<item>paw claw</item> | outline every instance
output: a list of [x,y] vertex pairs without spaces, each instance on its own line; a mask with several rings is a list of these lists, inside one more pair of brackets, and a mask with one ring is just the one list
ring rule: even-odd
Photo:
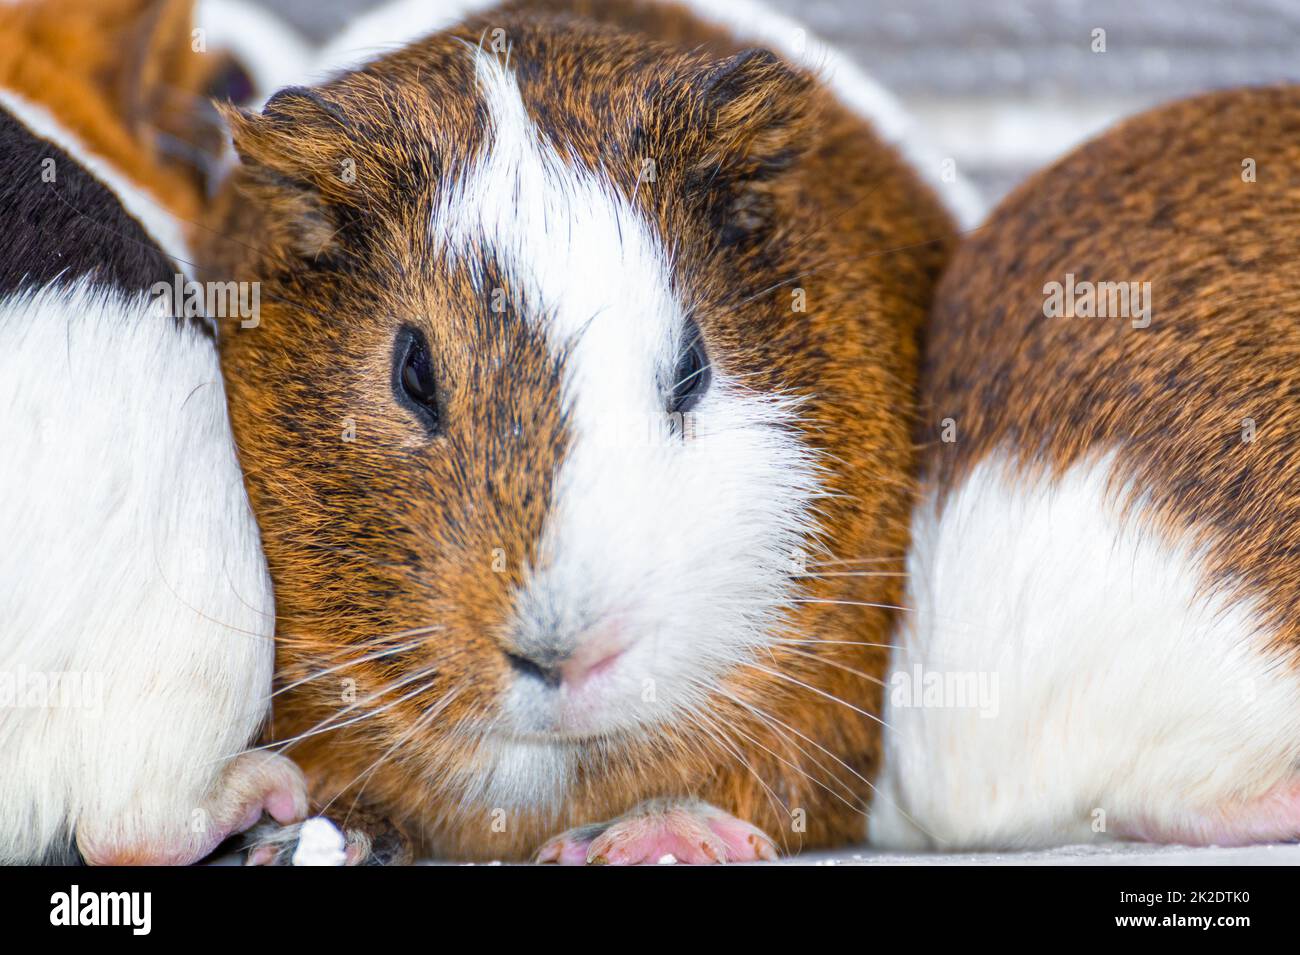
[[259,845],[250,849],[244,863],[247,866],[263,866],[275,864],[278,851],[275,846],[267,845]]
[[620,865],[653,864],[669,858],[687,864],[712,864],[776,859],[777,853],[771,841],[754,826],[704,803],[696,802],[648,803],[604,826],[586,826],[563,833],[544,844],[535,857],[535,862],[568,865]]

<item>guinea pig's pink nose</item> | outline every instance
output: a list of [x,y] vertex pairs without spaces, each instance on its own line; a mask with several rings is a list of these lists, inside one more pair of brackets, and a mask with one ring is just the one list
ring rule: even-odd
[[623,654],[626,649],[620,638],[621,630],[616,627],[605,627],[596,635],[581,642],[575,651],[560,666],[561,681],[566,687],[575,690],[600,673],[608,671]]
[[622,627],[615,623],[607,622],[580,635],[572,651],[567,653],[543,652],[530,653],[508,652],[507,657],[517,672],[540,680],[550,686],[557,688],[562,685],[573,691],[595,676],[608,670],[625,651],[626,645]]

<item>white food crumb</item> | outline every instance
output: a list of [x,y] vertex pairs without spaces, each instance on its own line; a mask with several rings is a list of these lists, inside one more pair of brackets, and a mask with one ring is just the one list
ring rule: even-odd
[[671,865],[676,864],[678,860],[676,858],[673,854],[669,853],[664,855],[658,859],[658,864],[663,865]]
[[342,866],[345,862],[345,836],[330,820],[320,817],[314,817],[303,822],[300,828],[298,843],[291,860],[294,866]]

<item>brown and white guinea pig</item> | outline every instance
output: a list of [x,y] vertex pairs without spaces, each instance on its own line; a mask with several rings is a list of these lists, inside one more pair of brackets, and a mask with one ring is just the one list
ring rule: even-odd
[[887,696],[885,771],[872,837],[881,845],[947,848],[1002,848],[1117,839],[1234,844],[1300,836],[1300,495],[1300,391],[1300,86],[1222,92],[1166,106],[1132,119],[1078,150],[1019,189],[961,249],[938,292],[923,371],[926,495],[914,519],[908,605]]
[[[260,115],[229,113],[242,162],[215,230],[242,240],[216,242],[206,253],[215,275],[264,282],[262,323],[221,339],[235,432],[276,589],[279,680],[273,732],[306,770],[317,808],[347,829],[350,862],[407,859],[412,850],[465,859],[536,857],[556,862],[725,861],[862,840],[878,759],[880,686],[911,507],[916,338],[955,229],[941,203],[859,107],[881,99],[875,86],[791,23],[753,4],[522,2],[490,7],[403,3],[334,47],[367,49],[371,58],[319,86],[279,92]],[[271,861],[304,849],[292,827],[256,846],[251,861]],[[835,64],[824,86],[808,66]]]
[[213,62],[195,53],[187,0],[38,0],[0,6],[0,427],[0,832],[0,863],[83,858],[91,863],[194,862],[228,835],[253,825],[265,806],[280,820],[300,819],[307,807],[301,776],[288,760],[266,753],[244,753],[266,713],[273,665],[271,588],[230,433],[215,343],[206,322],[160,313],[154,286],[172,287],[187,264],[186,220],[198,214],[208,164],[193,162],[211,136],[211,120],[194,107],[213,90]]

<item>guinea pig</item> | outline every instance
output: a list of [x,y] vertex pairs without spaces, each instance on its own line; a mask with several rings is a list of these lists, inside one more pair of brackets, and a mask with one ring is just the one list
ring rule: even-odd
[[885,762],[872,840],[883,846],[996,849],[1114,840],[1230,845],[1300,836],[1300,583],[1294,562],[1300,531],[1297,365],[1300,357],[1300,86],[1222,91],[1169,105],[1122,123],[1021,186],[959,250],[937,293],[923,365],[924,492],[913,522],[908,594],[887,689]]
[[203,319],[161,313],[155,287],[173,288],[188,262],[184,228],[200,207],[203,169],[178,158],[165,144],[204,134],[190,105],[210,90],[209,62],[191,52],[190,11],[186,3],[48,1],[0,7],[0,306],[0,622],[0,863],[83,859],[94,864],[192,862],[257,821],[264,808],[283,823],[303,818],[307,803],[301,774],[284,756],[246,750],[267,711],[273,662],[273,593],[231,437],[213,331]]
[[[334,44],[323,62],[345,70],[321,85],[281,90],[259,114],[226,111],[242,166],[219,201],[213,231],[240,240],[211,242],[202,257],[213,275],[263,282],[262,323],[221,337],[233,426],[276,589],[278,682],[273,736],[306,771],[315,809],[344,828],[349,863],[404,861],[421,852],[446,858],[598,863],[745,861],[864,839],[879,751],[880,679],[900,585],[913,483],[913,410],[918,331],[955,235],[952,218],[909,161],[877,129],[899,130],[877,87],[794,24],[753,4],[525,2],[498,5],[400,4]],[[302,847],[293,826],[255,841],[250,862],[285,861]]]

